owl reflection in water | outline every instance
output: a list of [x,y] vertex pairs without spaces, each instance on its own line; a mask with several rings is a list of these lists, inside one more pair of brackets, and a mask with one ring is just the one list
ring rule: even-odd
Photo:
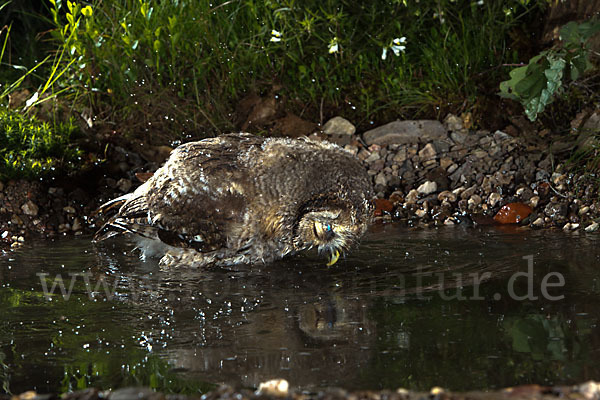
[[167,161],[153,176],[134,191],[104,204],[98,211],[104,214],[114,213],[93,239],[99,241],[121,233],[133,234],[138,242],[142,257],[160,257],[161,266],[189,265],[198,267],[266,263],[313,248],[329,258],[327,266],[334,264],[340,256],[352,248],[367,228],[373,212],[371,183],[365,168],[348,152],[333,144],[305,139],[265,138],[243,134],[230,134],[181,145],[174,150]]

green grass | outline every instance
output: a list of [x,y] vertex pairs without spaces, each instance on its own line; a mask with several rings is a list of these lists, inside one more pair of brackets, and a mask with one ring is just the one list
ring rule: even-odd
[[71,120],[65,123],[50,124],[39,120],[35,117],[12,111],[4,107],[0,107],[0,181],[17,178],[31,179],[73,172],[79,166],[83,164],[81,157],[81,151],[73,146],[72,142],[77,132],[77,128]]
[[[125,134],[139,134],[149,140],[213,134],[234,128],[232,114],[238,100],[251,91],[267,93],[274,84],[283,87],[279,92],[290,110],[316,117],[323,107],[329,117],[339,113],[364,126],[398,117],[438,116],[447,111],[463,111],[474,105],[481,90],[481,82],[492,87],[505,77],[501,63],[518,61],[518,54],[508,48],[512,29],[539,18],[546,1],[511,0],[507,1],[425,0],[418,2],[411,0],[356,2],[348,0],[265,1],[237,0],[222,2],[172,0],[166,1],[123,0],[108,2],[56,2],[49,0],[55,29],[52,36],[67,51],[62,65],[72,62],[64,76],[57,82],[91,106],[106,119],[122,124]],[[406,37],[405,48],[396,55],[390,47],[394,38]],[[334,40],[338,43],[338,52],[330,53],[329,48]],[[387,58],[382,60],[382,50],[388,47]]]

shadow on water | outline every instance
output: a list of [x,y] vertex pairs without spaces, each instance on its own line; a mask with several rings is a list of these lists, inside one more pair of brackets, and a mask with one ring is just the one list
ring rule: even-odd
[[313,256],[297,257],[266,266],[244,266],[206,271],[183,268],[162,271],[155,261],[141,262],[125,239],[92,246],[89,237],[33,242],[0,258],[0,391],[18,393],[32,388],[42,392],[59,392],[89,387],[115,388],[130,385],[145,385],[168,392],[198,392],[220,383],[253,387],[270,378],[281,377],[307,390],[331,386],[353,389],[406,388],[425,391],[436,384],[455,390],[501,387],[527,383],[568,384],[600,377],[600,349],[598,280],[599,236],[548,231],[524,231],[454,227],[437,230],[412,230],[395,225],[374,226],[359,249],[330,268]]

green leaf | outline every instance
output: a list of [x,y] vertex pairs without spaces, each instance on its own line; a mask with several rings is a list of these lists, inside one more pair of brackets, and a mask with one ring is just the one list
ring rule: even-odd
[[559,32],[560,32],[559,36],[561,40],[565,43],[565,46],[572,46],[579,45],[581,38],[578,28],[578,23],[571,21],[562,27]]

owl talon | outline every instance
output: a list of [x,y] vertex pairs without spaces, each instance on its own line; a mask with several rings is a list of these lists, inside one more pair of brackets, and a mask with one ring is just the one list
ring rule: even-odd
[[338,260],[340,255],[339,251],[336,250],[335,253],[333,253],[331,254],[329,262],[325,265],[328,266],[328,267],[334,265]]

